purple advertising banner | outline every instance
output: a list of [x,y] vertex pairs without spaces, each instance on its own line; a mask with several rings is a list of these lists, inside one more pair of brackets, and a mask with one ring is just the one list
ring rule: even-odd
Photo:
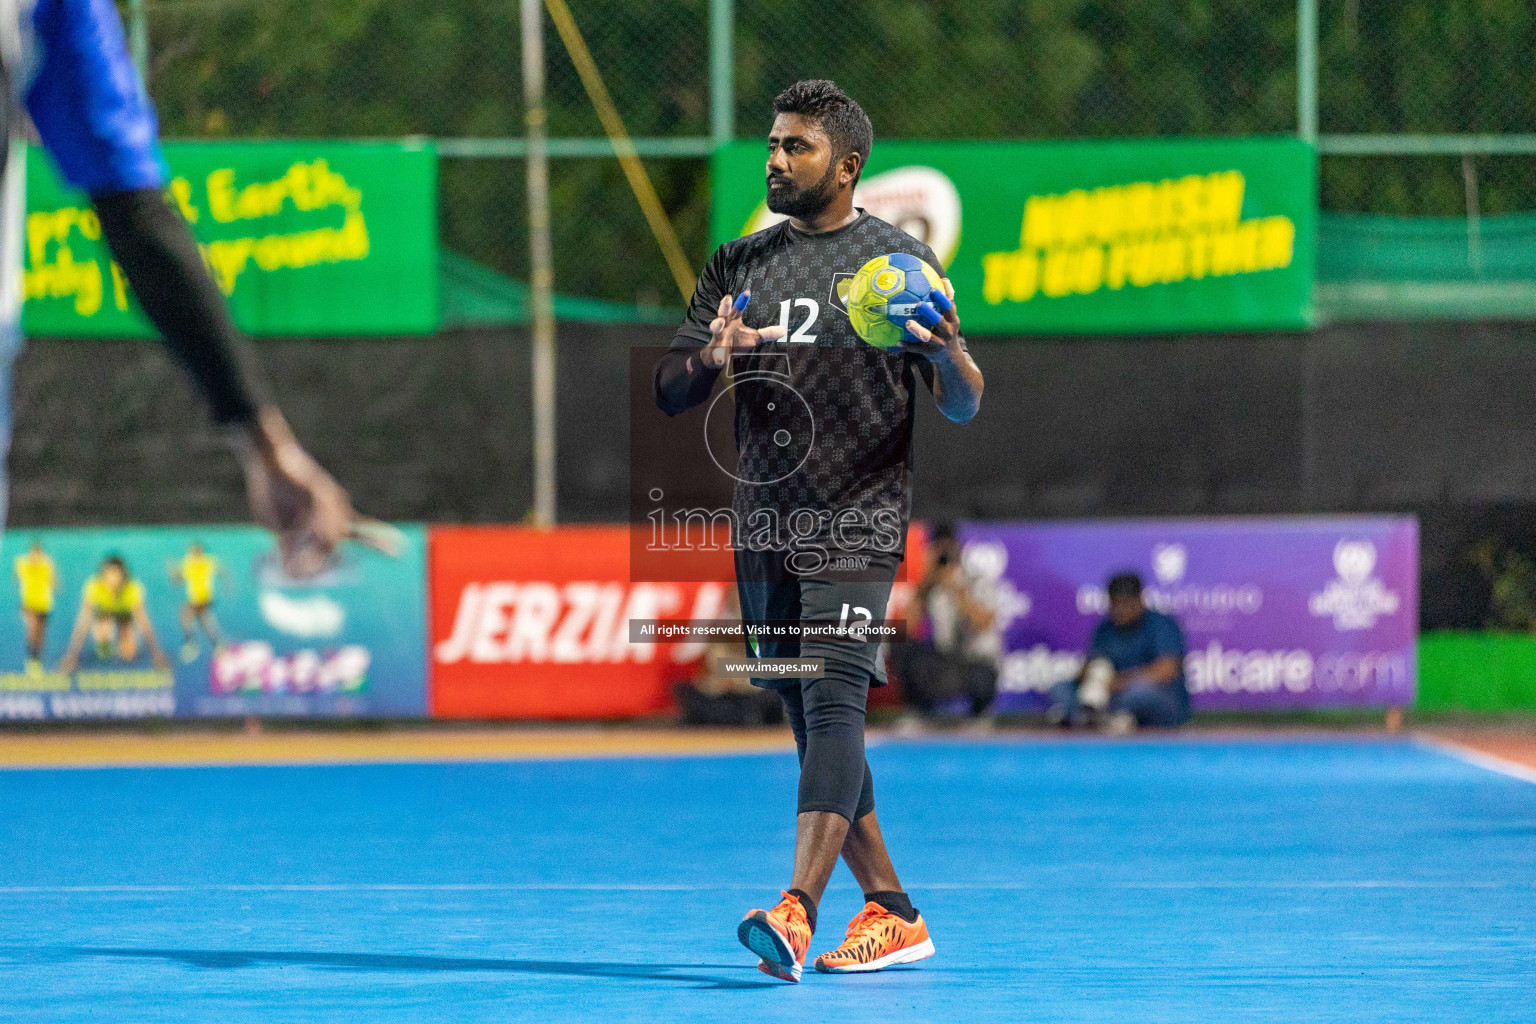
[[1041,709],[1051,686],[1078,673],[1092,631],[1107,613],[1106,581],[1115,572],[1132,571],[1143,578],[1147,604],[1175,617],[1186,639],[1185,678],[1196,711],[1360,706],[1410,706],[1415,695],[1418,600],[1418,531],[1416,519],[1397,517],[1297,517],[1025,523],[967,523],[959,529],[967,571],[995,584],[1004,642],[997,710]]

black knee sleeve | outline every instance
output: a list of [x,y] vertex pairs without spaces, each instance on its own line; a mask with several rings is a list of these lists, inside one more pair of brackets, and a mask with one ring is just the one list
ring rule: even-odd
[[873,786],[864,753],[865,708],[869,681],[867,670],[838,658],[825,658],[825,677],[801,681],[799,704],[803,723],[797,731],[797,745],[802,749],[798,812],[819,811],[838,813],[853,822],[873,808]]
[[[796,741],[798,757],[802,766],[802,784],[799,811],[822,809],[806,806],[806,791],[803,784],[807,742],[804,712],[799,689],[797,687],[778,690]],[[872,775],[866,759],[863,770],[863,779],[854,813],[851,820],[856,821],[874,811],[874,800]]]

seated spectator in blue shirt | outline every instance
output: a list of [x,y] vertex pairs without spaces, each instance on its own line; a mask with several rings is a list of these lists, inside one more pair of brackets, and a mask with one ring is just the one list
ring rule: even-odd
[[1054,687],[1048,721],[1062,726],[1087,725],[1097,720],[1107,731],[1124,734],[1140,727],[1174,728],[1187,722],[1190,716],[1190,704],[1183,671],[1185,644],[1181,628],[1172,617],[1147,608],[1142,595],[1142,581],[1133,573],[1121,573],[1108,582],[1109,616],[1095,629],[1082,673]]

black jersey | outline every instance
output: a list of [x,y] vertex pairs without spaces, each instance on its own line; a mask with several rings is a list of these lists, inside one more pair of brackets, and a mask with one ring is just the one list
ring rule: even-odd
[[761,548],[762,527],[774,522],[805,538],[814,515],[818,534],[840,548],[876,547],[898,551],[904,543],[910,504],[909,477],[917,376],[932,386],[932,366],[919,356],[871,347],[855,334],[844,303],[849,280],[869,261],[895,252],[909,253],[938,268],[933,251],[909,235],[861,210],[854,222],[833,231],[807,235],[786,222],[720,246],[701,275],[687,318],[657,373],[657,400],[670,414],[710,399],[718,372],[704,368],[692,353],[708,343],[721,296],[752,292],[742,320],[753,328],[784,324],[788,336],[733,358],[729,390],[733,392],[737,450],[733,510],[742,533],[737,545]]

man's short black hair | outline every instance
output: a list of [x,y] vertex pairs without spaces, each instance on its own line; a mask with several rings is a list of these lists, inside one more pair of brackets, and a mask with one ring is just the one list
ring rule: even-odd
[[1108,596],[1111,600],[1141,597],[1143,586],[1141,578],[1133,572],[1123,572],[1112,576],[1108,582],[1107,589]]
[[831,80],[803,80],[793,84],[775,97],[773,107],[775,114],[795,114],[816,120],[832,141],[834,163],[851,152],[859,155],[859,171],[853,180],[856,184],[869,157],[873,141],[873,131],[871,121],[863,109]]

